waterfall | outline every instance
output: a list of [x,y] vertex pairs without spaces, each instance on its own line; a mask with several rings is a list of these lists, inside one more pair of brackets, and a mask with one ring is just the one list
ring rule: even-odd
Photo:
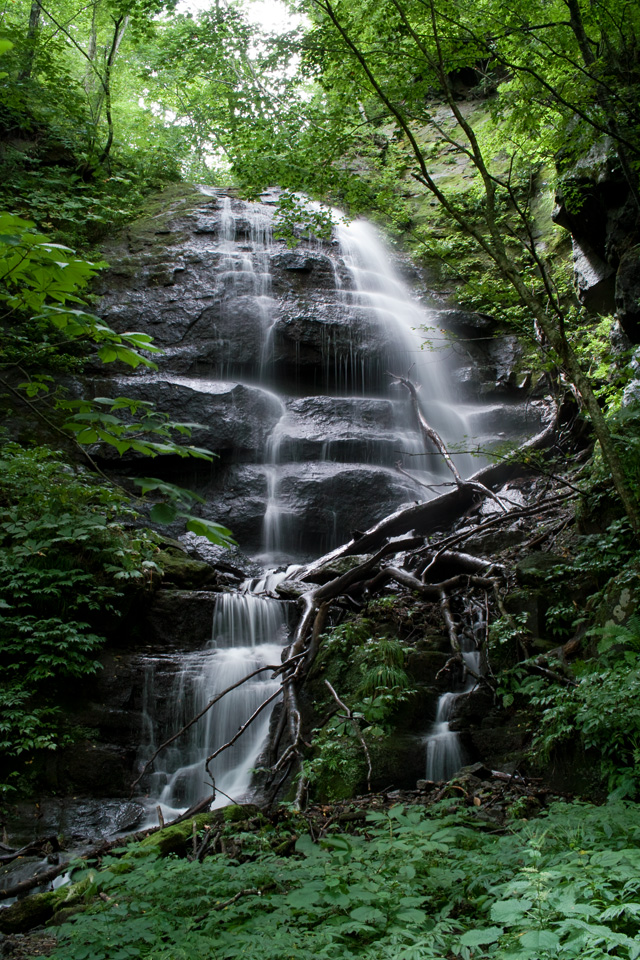
[[[209,188],[187,259],[194,287],[194,318],[180,328],[185,344],[194,331],[194,359],[162,375],[162,382],[198,407],[192,421],[211,411],[211,435],[225,457],[222,486],[202,489],[215,517],[232,527],[243,550],[262,564],[266,575],[254,584],[254,591],[270,591],[280,575],[268,569],[321,554],[348,539],[353,528],[367,526],[405,501],[435,496],[394,470],[397,461],[424,483],[446,483],[450,479],[439,455],[426,451],[406,392],[389,374],[409,375],[418,386],[426,417],[452,448],[469,433],[467,414],[454,401],[448,362],[440,353],[423,349],[424,327],[435,341],[441,337],[433,312],[423,308],[394,267],[388,250],[372,225],[336,216],[334,243],[305,242],[292,252],[273,239],[273,209],[268,205],[242,202]],[[182,727],[217,694],[262,665],[279,663],[286,632],[282,603],[249,592],[220,595],[216,604],[211,641],[205,648],[182,656],[177,671],[175,657],[148,657],[144,712],[145,760],[164,738]],[[267,671],[233,691],[159,755],[150,789],[167,817],[201,799],[208,789],[204,760],[231,738],[278,684]],[[212,765],[220,803],[243,798],[249,788],[252,768],[265,747],[271,706]],[[460,744],[448,725],[457,693],[441,697],[436,723],[426,745],[432,775],[457,768],[462,761]],[[217,505],[249,486],[250,494],[233,516],[216,516]],[[468,455],[452,452],[463,475],[477,466]],[[318,278],[319,290],[305,288],[306,278]],[[252,519],[242,526],[249,505]]]
[[[159,658],[150,658],[147,664],[145,691],[145,728],[157,742],[163,740],[162,727],[166,725],[167,735],[178,730],[203,710],[216,695],[260,667],[280,663],[286,632],[283,602],[248,594],[221,594],[217,600],[213,620],[212,639],[205,649],[182,656],[165,693],[158,678]],[[204,797],[210,788],[205,771],[205,760],[219,747],[228,742],[261,704],[278,689],[279,680],[265,670],[225,697],[205,714],[203,718],[159,755],[149,792],[161,807],[167,820]],[[228,804],[228,797],[241,802],[249,788],[252,770],[264,748],[273,706],[272,702],[234,745],[213,761],[212,769],[218,794],[215,805]],[[150,739],[142,754],[147,757],[157,745]],[[163,703],[167,703],[172,711],[169,717],[161,717]]]
[[[472,690],[477,682],[476,678],[482,674],[482,655],[478,648],[476,639],[463,635],[460,639],[460,649],[464,670],[463,681],[457,690],[441,694],[437,702],[435,719],[425,739],[426,771],[426,779],[433,781],[448,780],[463,767],[467,759],[459,734],[451,729],[450,721],[454,718],[458,701]],[[475,631],[484,626],[483,622],[474,623]]]
[[[356,315],[361,312],[369,315],[386,334],[390,344],[384,375],[390,382],[389,373],[410,377],[418,384],[420,400],[427,419],[452,449],[470,434],[469,421],[453,394],[451,387],[451,370],[446,358],[450,345],[436,324],[436,314],[422,306],[415,298],[393,266],[388,247],[371,224],[363,220],[346,221],[338,216],[336,230],[345,264],[353,280],[354,290],[342,290],[343,298]],[[423,439],[415,432],[415,425],[405,412],[399,439],[403,453],[412,456],[411,468],[418,470],[423,481],[443,476],[448,472],[440,455],[425,455]],[[453,458],[462,475],[468,475],[481,465],[467,453],[455,453]],[[435,344],[435,350],[425,349],[429,344]]]

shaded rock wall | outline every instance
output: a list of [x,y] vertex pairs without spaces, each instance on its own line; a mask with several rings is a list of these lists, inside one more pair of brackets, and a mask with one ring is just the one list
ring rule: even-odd
[[[165,352],[158,360],[159,372],[138,371],[131,377],[95,379],[95,395],[126,395],[151,401],[173,418],[202,424],[191,440],[216,452],[220,458],[213,466],[155,461],[154,469],[195,489],[208,500],[202,514],[230,526],[244,551],[285,559],[316,556],[348,538],[353,530],[371,524],[405,502],[424,497],[419,488],[393,469],[399,458],[410,469],[416,464],[406,453],[422,448],[414,425],[408,424],[407,400],[389,387],[389,369],[402,369],[395,329],[353,300],[354,282],[337,243],[302,242],[294,251],[273,237],[274,196],[266,195],[262,204],[248,204],[209,189],[171,188],[151,215],[134,224],[104,252],[113,267],[101,278],[101,313],[116,330],[140,330],[152,335]],[[449,310],[430,315],[451,341],[428,362],[446,366],[452,394],[470,425],[459,433],[471,447],[485,447],[499,439],[536,433],[541,413],[526,399],[520,351],[514,337],[485,338],[495,328],[489,317]],[[131,473],[138,469],[135,456],[124,464]]]

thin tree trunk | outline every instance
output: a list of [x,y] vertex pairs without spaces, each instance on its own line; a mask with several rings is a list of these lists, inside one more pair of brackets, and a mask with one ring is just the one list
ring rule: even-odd
[[40,0],[32,0],[29,19],[29,24],[27,34],[26,54],[23,66],[18,76],[18,81],[24,81],[30,79],[32,73],[36,50],[40,23],[41,9]]
[[123,16],[114,21],[114,32],[110,49],[106,57],[104,77],[103,81],[105,112],[108,129],[107,140],[98,161],[101,165],[108,159],[113,142],[114,135],[111,94],[111,75],[116,56],[128,24],[129,16]]

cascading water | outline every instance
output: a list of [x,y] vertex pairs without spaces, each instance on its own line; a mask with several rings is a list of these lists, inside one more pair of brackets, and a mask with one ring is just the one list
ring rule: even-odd
[[[342,295],[355,313],[363,311],[373,316],[377,324],[387,332],[390,348],[386,359],[387,369],[381,372],[388,383],[392,374],[411,377],[419,387],[421,403],[431,424],[452,448],[470,434],[469,423],[459,404],[455,403],[451,390],[446,359],[425,349],[425,341],[438,342],[444,336],[435,324],[435,315],[416,301],[394,268],[387,248],[372,225],[362,220],[347,222],[338,216],[336,232],[346,266],[353,279],[354,290],[343,290]],[[415,433],[415,424],[405,414],[399,441],[402,451],[412,457],[411,466],[420,471],[424,483],[426,473],[439,478],[447,471],[439,455],[425,454],[423,440]],[[461,475],[469,474],[480,465],[467,453],[453,455]]]
[[463,767],[467,758],[458,733],[451,729],[450,721],[454,718],[457,702],[472,690],[482,672],[482,657],[475,640],[463,635],[460,639],[460,651],[464,669],[463,681],[458,690],[442,693],[437,701],[435,721],[425,739],[426,767],[426,779],[433,781],[448,780]]
[[[170,726],[174,732],[202,711],[216,695],[260,667],[279,664],[287,632],[282,602],[249,594],[221,594],[216,603],[211,641],[205,649],[181,657],[179,672],[175,673],[167,698],[172,707]],[[149,790],[168,819],[202,798],[210,787],[206,780],[205,761],[219,747],[228,742],[261,704],[279,688],[279,680],[273,679],[271,671],[264,671],[238,688],[209,710],[199,722],[160,755]],[[218,793],[216,805],[224,805],[229,799],[241,800],[248,789],[253,768],[264,746],[273,707],[273,702],[235,743],[214,760],[211,767]],[[151,706],[163,701],[157,689],[156,672],[157,660],[148,663],[145,696],[145,726],[155,739],[160,739],[158,709]],[[154,747],[153,740],[145,746],[145,754]]]
[[[452,400],[446,362],[422,348],[421,327],[434,328],[433,316],[417,302],[391,264],[389,254],[373,227],[363,221],[346,222],[337,216],[335,231],[338,247],[312,243],[296,253],[285,253],[272,239],[273,212],[268,206],[245,203],[208,192],[217,208],[216,239],[205,251],[211,259],[217,306],[201,309],[197,322],[202,326],[208,308],[213,319],[206,333],[215,345],[208,362],[200,361],[185,374],[165,376],[165,381],[216,401],[238,385],[259,404],[266,424],[260,450],[248,455],[247,464],[234,467],[262,489],[261,538],[251,552],[266,568],[330,549],[349,537],[349,525],[378,519],[370,511],[379,496],[389,505],[433,495],[398,476],[393,467],[399,460],[423,481],[436,483],[447,479],[440,457],[426,454],[404,389],[391,385],[391,374],[409,375],[418,385],[427,417],[449,445],[460,442],[468,431],[467,420]],[[214,696],[261,665],[279,662],[286,633],[281,602],[246,593],[220,595],[216,605],[212,641],[204,650],[184,655],[166,698],[176,705],[166,730],[173,733],[200,712]],[[228,740],[277,686],[268,670],[227,696],[159,757],[150,790],[167,817],[197,801],[208,791],[203,761]],[[217,789],[236,800],[247,793],[251,770],[265,745],[271,705],[213,765]],[[456,694],[441,697],[436,724],[426,746],[433,775],[459,767],[462,757],[456,735],[448,729],[449,711]],[[330,306],[312,296],[300,306],[292,297],[299,277],[316,268],[322,276]],[[163,737],[158,718],[148,706],[146,724],[148,738],[141,755],[148,757]],[[301,382],[299,365],[313,356],[318,342],[322,358],[311,381]],[[146,704],[159,698],[150,663]],[[290,272],[283,280],[280,267],[279,294],[271,271],[280,260]],[[454,455],[463,475],[476,466],[467,455]],[[272,573],[253,586],[255,591],[272,589],[275,581]],[[321,333],[310,346],[300,318]],[[205,217],[203,235],[215,232]],[[164,665],[156,658],[156,675]]]

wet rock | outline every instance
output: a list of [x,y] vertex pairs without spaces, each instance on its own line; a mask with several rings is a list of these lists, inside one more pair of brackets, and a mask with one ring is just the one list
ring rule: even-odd
[[[132,779],[132,770],[136,752],[135,739],[139,732],[139,718],[127,711],[120,718],[119,731],[128,733],[126,746],[106,742],[83,740],[57,751],[55,756],[47,759],[44,780],[51,790],[73,790],[94,797],[120,797],[129,795]],[[104,728],[98,732],[106,739],[109,732]],[[79,833],[83,828],[74,826],[74,832]],[[111,835],[111,826],[105,835]]]
[[435,312],[435,320],[436,324],[442,323],[443,327],[455,335],[463,337],[479,337],[493,334],[498,324],[494,318],[486,314],[471,312],[458,309],[448,309]]
[[452,374],[464,398],[473,399],[490,398],[496,396],[516,396],[519,389],[524,390],[526,386],[525,373],[521,368],[523,348],[515,335],[502,335],[491,338],[482,338],[478,340],[461,340],[453,344],[453,351],[457,361]]
[[580,301],[590,310],[604,312],[610,310],[614,295],[615,269],[600,257],[598,253],[585,241],[581,242],[574,238],[573,245],[573,258],[574,280]]
[[200,648],[211,639],[212,620],[216,601],[216,594],[206,591],[167,590],[162,588],[155,595],[146,620],[147,628],[144,640],[153,650],[194,649]]
[[618,319],[625,333],[634,344],[640,342],[640,245],[636,245],[623,256],[620,262],[616,276],[615,285],[615,299]]
[[364,386],[368,390],[375,390],[379,385],[388,383],[386,372],[390,365],[395,343],[367,313],[355,313],[342,303],[316,299],[280,303],[273,333],[271,356],[276,375],[285,381],[313,383],[316,390],[349,386],[353,392],[360,392]]
[[44,925],[53,917],[54,911],[60,899],[59,892],[54,892],[37,894],[17,901],[5,908],[0,910],[0,932],[4,934],[24,933],[38,926]]
[[549,553],[535,552],[526,557],[516,565],[516,576],[519,583],[524,586],[538,586],[546,580],[553,572],[556,567],[563,566],[565,562],[562,557]]
[[451,685],[451,678],[447,676],[437,676],[451,658],[451,653],[434,650],[414,650],[409,653],[406,660],[406,670],[412,682],[427,684],[433,688],[443,692],[449,689]]
[[194,424],[190,438],[175,435],[177,443],[206,448],[219,453],[233,450],[236,455],[242,454],[256,456],[263,449],[268,435],[281,415],[283,408],[281,402],[269,391],[235,382],[213,381],[201,378],[161,377],[142,378],[133,377],[98,381],[94,388],[97,396],[125,396],[151,403],[162,413],[167,414],[172,421]]
[[190,559],[174,551],[161,550],[156,556],[156,560],[162,571],[162,583],[165,588],[170,585],[182,589],[199,589],[207,586],[214,589],[218,586],[218,578],[213,568],[207,563]]
[[216,570],[220,581],[223,582],[226,574],[229,583],[236,581],[241,581],[261,576],[263,567],[245,555],[239,548],[234,546],[226,547],[212,543],[204,537],[199,536],[191,532],[187,532],[180,537],[180,541],[190,556]]
[[93,843],[97,840],[133,830],[139,825],[144,814],[144,808],[139,802],[122,799],[110,800],[67,796],[40,800],[36,803],[20,803],[13,808],[10,829],[10,837],[13,843],[26,843],[37,838],[53,836],[60,838],[65,844],[71,841]]

